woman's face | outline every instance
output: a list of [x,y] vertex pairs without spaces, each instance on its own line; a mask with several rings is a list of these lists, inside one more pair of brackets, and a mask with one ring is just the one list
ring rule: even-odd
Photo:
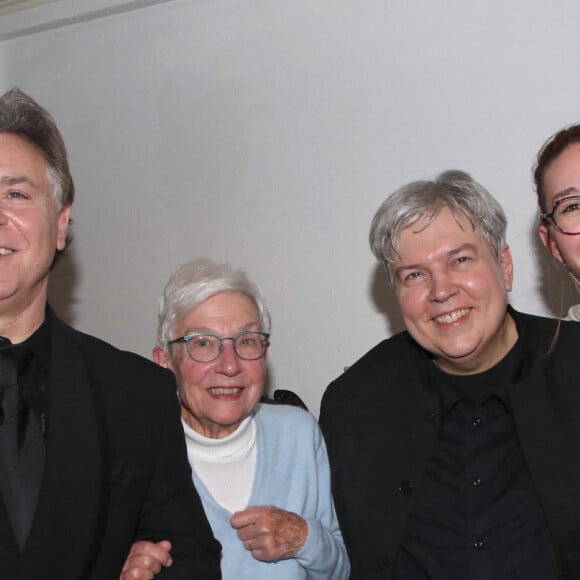
[[[574,195],[580,196],[580,143],[573,143],[566,148],[547,168],[544,175],[545,206],[547,212],[551,212],[554,205],[560,199]],[[565,264],[576,276],[580,276],[580,235],[568,235],[560,232],[554,224],[540,224],[539,232],[542,241],[556,259]]]
[[[182,410],[182,417],[189,426],[206,437],[219,439],[231,434],[252,411],[260,399],[266,370],[266,355],[258,360],[243,360],[236,355],[232,341],[224,341],[221,355],[211,362],[196,362],[189,357],[185,343],[174,343],[167,352],[158,346],[153,351],[154,360],[162,366],[170,368],[176,376]],[[176,338],[189,334],[201,332],[213,333],[223,338],[232,337],[243,330],[258,331],[262,330],[256,305],[246,294],[226,291],[214,295],[195,308],[183,319],[175,323],[171,336]]]

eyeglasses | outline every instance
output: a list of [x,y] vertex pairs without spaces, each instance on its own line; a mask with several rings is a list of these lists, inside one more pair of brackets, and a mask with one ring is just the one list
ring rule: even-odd
[[244,360],[256,360],[263,357],[269,344],[269,334],[264,332],[254,331],[243,331],[232,337],[226,337],[222,338],[215,334],[209,333],[197,333],[183,336],[175,339],[168,342],[168,346],[175,343],[185,343],[190,358],[197,362],[210,362],[218,358],[221,354],[223,350],[223,342],[231,339],[235,353],[238,357]]
[[559,199],[554,205],[551,212],[541,214],[541,218],[547,221],[551,220],[560,232],[570,235],[575,235],[580,234],[580,196],[572,196]]

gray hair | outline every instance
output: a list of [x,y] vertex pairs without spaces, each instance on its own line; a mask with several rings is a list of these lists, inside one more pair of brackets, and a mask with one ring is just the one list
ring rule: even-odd
[[67,206],[72,205],[74,197],[74,183],[71,175],[64,141],[52,115],[29,96],[17,88],[12,88],[0,97],[0,133],[11,134],[19,137],[37,149],[42,155],[47,163],[48,169],[47,179],[52,187],[58,211]]
[[394,280],[392,268],[393,262],[393,253],[400,255],[399,241],[402,230],[414,224],[424,217],[428,216],[426,227],[435,219],[443,208],[449,208],[457,221],[463,215],[470,221],[474,229],[479,227],[493,255],[498,259],[505,242],[507,222],[504,212],[495,198],[480,184],[472,179],[467,173],[457,170],[450,170],[441,174],[433,181],[418,181],[407,184],[394,192],[384,201],[375,214],[371,226],[369,237],[371,249],[376,258],[384,264],[391,284]]
[[225,291],[242,293],[249,297],[255,304],[259,314],[261,329],[265,332],[270,332],[271,326],[271,319],[264,298],[256,284],[252,282],[242,270],[234,269],[230,264],[218,264],[206,259],[196,259],[182,265],[170,278],[159,301],[157,343],[166,348],[171,338],[171,333],[174,323],[186,317],[195,308],[214,295]]

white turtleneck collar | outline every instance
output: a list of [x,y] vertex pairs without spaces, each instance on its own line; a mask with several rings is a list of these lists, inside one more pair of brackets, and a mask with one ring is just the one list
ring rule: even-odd
[[192,468],[216,501],[225,508],[232,512],[244,509],[247,505],[253,484],[256,462],[256,427],[252,414],[244,420],[233,433],[224,438],[218,439],[208,438],[198,433],[182,420],[186,441],[189,462]]

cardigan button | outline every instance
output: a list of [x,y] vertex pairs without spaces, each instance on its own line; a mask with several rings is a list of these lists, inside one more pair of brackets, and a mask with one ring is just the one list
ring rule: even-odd
[[406,481],[401,481],[398,490],[403,496],[407,496],[411,494],[414,486],[412,482],[408,481],[404,480]]

